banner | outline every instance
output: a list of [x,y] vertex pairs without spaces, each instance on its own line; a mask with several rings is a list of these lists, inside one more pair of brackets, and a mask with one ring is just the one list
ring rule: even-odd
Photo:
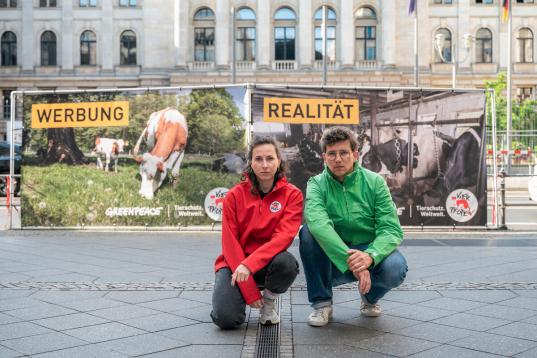
[[[487,214],[485,146],[485,95],[483,91],[453,92],[449,91],[357,89],[337,88],[275,88],[257,85],[252,94],[253,136],[271,135],[283,143],[283,152],[289,168],[288,179],[305,193],[308,178],[322,172],[324,167],[320,142],[323,130],[333,124],[345,123],[356,133],[358,142],[359,165],[383,176],[389,187],[402,225],[421,226],[486,225]],[[324,103],[337,103],[348,104],[357,103],[356,108],[341,106],[341,115],[345,116],[346,122],[335,122],[335,110],[322,112]],[[295,115],[298,104],[308,104],[313,120],[303,120],[309,116]],[[283,110],[284,103],[288,103],[287,110]],[[297,112],[305,113],[304,108]]]
[[208,225],[221,220],[223,198],[228,190],[239,181],[244,164],[247,104],[246,87],[234,86],[223,89],[135,90],[109,92],[27,95],[23,97],[24,133],[21,200],[22,227],[50,226],[59,227],[86,226],[139,226],[158,227]]

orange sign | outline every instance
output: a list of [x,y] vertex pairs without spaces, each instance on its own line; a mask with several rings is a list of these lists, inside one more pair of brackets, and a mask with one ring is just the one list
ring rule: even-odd
[[328,99],[310,98],[306,99],[288,98],[264,98],[263,120],[267,122],[274,122],[300,124],[306,123],[323,124],[359,124],[359,99]]
[[129,101],[117,101],[115,102],[93,102],[71,103],[37,104],[32,104],[31,128],[71,128],[94,127],[128,126],[129,122]]

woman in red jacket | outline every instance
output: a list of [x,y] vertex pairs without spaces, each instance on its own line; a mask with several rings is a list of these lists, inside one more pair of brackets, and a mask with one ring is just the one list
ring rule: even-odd
[[[300,190],[288,182],[284,175],[284,167],[276,141],[271,136],[255,139],[248,152],[248,163],[241,182],[230,190],[226,195],[223,206],[222,241],[222,254],[216,259],[215,266],[216,277],[212,301],[213,307],[211,314],[214,323],[222,329],[230,329],[241,325],[245,320],[245,310],[246,304],[253,308],[260,309],[260,324],[275,324],[279,322],[279,317],[275,309],[275,298],[289,288],[298,274],[298,263],[292,254],[286,251],[291,244],[301,224],[303,195]],[[264,288],[262,295],[259,287]]]

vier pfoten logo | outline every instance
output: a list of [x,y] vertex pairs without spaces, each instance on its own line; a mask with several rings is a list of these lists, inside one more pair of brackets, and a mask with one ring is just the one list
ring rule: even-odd
[[276,213],[276,212],[280,211],[282,206],[280,202],[276,201],[275,201],[270,204],[270,210],[272,213]]
[[227,188],[219,187],[211,190],[206,196],[204,203],[205,212],[212,220],[217,221],[222,221],[223,206],[224,200],[226,195],[229,190]]
[[458,222],[466,222],[472,219],[475,215],[478,209],[478,202],[476,196],[471,192],[465,189],[457,189],[449,194],[446,200],[446,210],[449,216],[454,220]]

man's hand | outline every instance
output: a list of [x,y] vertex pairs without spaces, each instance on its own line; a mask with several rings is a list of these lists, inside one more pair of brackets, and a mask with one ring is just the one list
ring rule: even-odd
[[236,269],[232,276],[231,285],[231,286],[235,286],[236,281],[237,282],[242,282],[246,281],[251,273],[249,269],[244,265],[240,264]]
[[260,309],[263,305],[263,301],[264,300],[260,299],[255,301],[249,305],[251,308]]
[[354,276],[356,277],[359,282],[359,292],[362,294],[366,294],[370,291],[371,287],[371,281],[370,272],[367,270],[363,270],[361,271],[353,271]]
[[350,249],[346,252],[350,255],[347,260],[347,264],[350,270],[354,272],[357,271],[363,271],[368,269],[373,263],[373,259],[366,253],[362,251],[354,249]]

